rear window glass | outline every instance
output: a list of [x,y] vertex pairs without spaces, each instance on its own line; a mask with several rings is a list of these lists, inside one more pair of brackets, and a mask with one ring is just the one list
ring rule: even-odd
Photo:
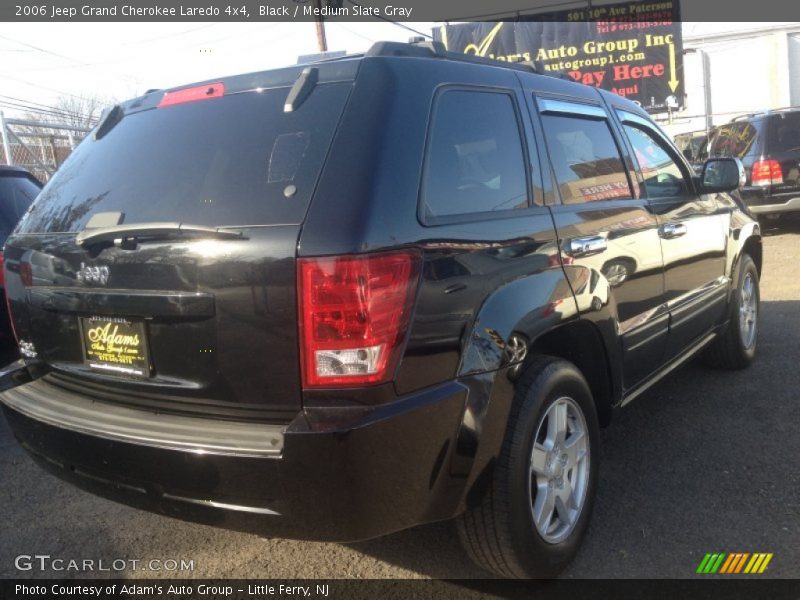
[[87,138],[56,173],[21,226],[19,232],[79,232],[96,212],[123,212],[125,224],[164,221],[211,226],[294,224],[302,222],[350,87],[345,83],[319,85],[297,111],[284,114],[283,107],[289,88],[234,94],[216,99],[128,114],[101,139]]
[[768,134],[768,147],[767,151],[770,153],[780,153],[800,150],[800,112],[794,112],[777,115],[770,119]]
[[14,176],[0,176],[0,245],[4,242],[16,225],[19,220],[35,199],[41,188],[26,177]]
[[758,152],[759,138],[759,129],[754,122],[739,122],[722,126],[712,133],[710,143],[709,157],[736,157],[741,158]]

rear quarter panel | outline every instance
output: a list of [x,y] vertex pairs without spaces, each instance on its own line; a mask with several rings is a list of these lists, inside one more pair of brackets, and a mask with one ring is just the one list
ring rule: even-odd
[[[526,337],[576,314],[574,300],[560,264],[552,219],[546,206],[535,206],[500,216],[426,226],[418,219],[418,200],[432,103],[439,87],[453,85],[497,89],[513,93],[527,137],[532,138],[526,106],[514,71],[441,60],[380,58],[365,59],[302,233],[299,248],[299,256],[356,253],[408,246],[422,248],[424,261],[415,310],[404,356],[396,372],[396,393],[403,394],[461,375],[497,370],[502,363],[503,346],[509,335],[521,327]],[[534,151],[529,153],[535,186],[541,187],[541,167]]]

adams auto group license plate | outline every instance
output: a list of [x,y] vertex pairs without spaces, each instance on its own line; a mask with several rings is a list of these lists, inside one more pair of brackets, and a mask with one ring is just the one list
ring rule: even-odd
[[88,318],[80,317],[80,325],[82,336],[85,362],[90,368],[114,374],[148,377],[150,373],[149,358],[147,352],[146,330],[143,322],[116,318],[92,317]]

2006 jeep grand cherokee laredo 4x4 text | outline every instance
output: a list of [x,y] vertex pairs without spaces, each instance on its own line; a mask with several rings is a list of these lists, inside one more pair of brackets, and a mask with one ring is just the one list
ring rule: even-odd
[[455,518],[467,551],[481,566],[505,576],[550,576],[573,557],[589,522],[598,474],[598,427],[608,423],[612,407],[627,403],[698,352],[727,369],[746,367],[755,355],[762,251],[758,224],[728,195],[742,183],[742,166],[734,157],[709,161],[699,177],[644,111],[623,98],[514,65],[448,54],[439,44],[378,43],[365,55],[228,78],[174,90],[153,92],[112,108],[48,184],[5,246],[6,287],[23,361],[5,375],[4,412],[19,441],[44,468],[96,493],[172,516],[278,536],[343,542],[374,537],[426,522]]

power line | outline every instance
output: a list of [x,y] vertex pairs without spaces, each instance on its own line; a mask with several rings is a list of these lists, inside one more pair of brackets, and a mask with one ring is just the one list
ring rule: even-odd
[[84,65],[88,64],[68,56],[55,52],[24,42],[8,37],[4,35],[0,35],[0,39],[3,39],[29,48],[37,51],[55,56],[62,59],[67,60],[74,63]]
[[84,100],[84,98],[58,89],[52,88],[38,84],[9,75],[0,73],[0,78],[5,78],[33,87],[41,89],[63,95],[68,96],[80,100]]
[[402,23],[390,20],[390,19],[383,18],[383,20],[401,28],[405,29],[418,35],[432,40],[434,39],[432,35],[425,33],[410,27]]
[[53,111],[22,105],[5,101],[0,101],[0,107],[7,109],[19,111],[30,114],[42,115],[46,117],[60,119],[68,119],[77,118],[89,122],[97,119],[93,117],[86,117],[85,115],[65,112]]
[[[9,37],[1,34],[0,38],[26,47],[39,52],[57,57],[74,63],[73,65],[52,68],[38,69],[41,70],[51,70],[69,68],[93,68],[107,63],[88,63],[60,53]],[[105,71],[122,78],[128,79],[137,83],[143,83],[138,78],[128,75],[113,71]]]
[[377,40],[373,39],[345,26],[341,23],[337,22],[330,22],[327,24],[332,24],[346,31],[351,34],[361,38],[374,44]]
[[[373,15],[375,18],[402,28],[429,39],[434,39],[431,35],[417,30],[413,28],[401,23],[379,15]],[[350,4],[356,7],[363,8],[363,6],[354,0],[347,0]]]
[[0,102],[0,108],[21,111],[25,112],[26,114],[39,115],[47,118],[62,119],[69,117],[69,115],[28,107],[20,106],[12,103]]
[[[49,105],[24,99],[6,95],[0,93],[0,101],[6,100],[6,101],[10,100],[14,103],[25,105],[26,107],[42,109],[47,111],[56,112],[64,112],[64,109],[57,106]],[[85,114],[71,113],[85,118],[92,118],[92,115]]]
[[158,36],[124,44],[121,45],[125,46],[134,46],[164,39],[173,39],[176,37],[184,35],[219,25],[219,23],[211,23],[201,26],[192,28],[175,33],[171,33]]
[[45,114],[62,117],[71,116],[87,119],[95,118],[93,116],[78,112],[74,112],[56,107],[47,107],[43,105],[33,105],[28,103],[5,99],[3,99],[8,97],[0,97],[0,104],[10,108]]

